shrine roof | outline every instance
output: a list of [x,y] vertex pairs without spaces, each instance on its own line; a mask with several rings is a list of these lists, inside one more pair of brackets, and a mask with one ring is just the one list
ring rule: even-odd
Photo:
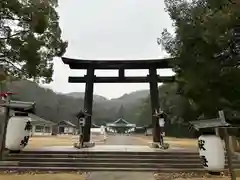
[[64,124],[67,126],[72,127],[76,127],[76,125],[71,122],[66,120],[63,120],[57,123],[59,124],[57,125]]
[[[55,125],[56,123],[52,121],[41,118],[43,117],[37,116],[37,115],[32,113],[28,113],[28,117],[32,118],[31,119],[32,124],[35,125],[39,125],[43,124],[48,125]],[[13,116],[16,112],[17,111],[11,110],[10,111],[10,116]]]
[[196,130],[207,128],[225,127],[227,127],[231,125],[224,120],[217,118],[214,119],[199,120],[195,121],[190,121],[190,124],[193,125]]
[[[118,118],[117,120],[113,122],[113,124],[130,124],[128,121],[122,118]],[[122,122],[123,123],[121,123],[121,122]]]
[[43,124],[46,125],[56,125],[56,123],[52,121],[44,119],[43,118],[31,113],[29,113],[29,116],[32,120],[32,124],[37,125]]
[[6,103],[5,101],[2,105],[1,103],[0,106],[7,107],[8,107],[12,110],[18,111],[33,112],[34,114],[35,108],[35,104],[36,104],[35,102],[31,102],[19,101],[10,100],[10,101]]
[[89,60],[79,59],[75,59],[63,57],[62,58],[63,63],[69,65],[70,69],[86,69],[90,68],[99,69],[121,69],[119,68],[126,69],[148,69],[152,67],[159,69],[173,68],[173,62],[175,58],[154,59],[148,59],[128,60]]

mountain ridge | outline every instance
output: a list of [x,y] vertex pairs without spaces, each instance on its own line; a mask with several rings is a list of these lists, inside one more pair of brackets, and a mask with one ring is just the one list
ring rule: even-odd
[[[13,94],[12,99],[16,100],[25,101],[32,101],[36,102],[36,114],[41,117],[45,119],[50,120],[57,122],[61,120],[70,120],[76,124],[78,123],[75,116],[78,111],[84,108],[84,92],[75,92],[66,94],[60,93],[55,92],[49,88],[38,85],[37,83],[25,80],[21,80],[19,81],[13,81],[8,85],[8,89],[13,92],[18,93],[14,95]],[[119,118],[119,110],[122,106],[124,110],[123,114],[125,118],[130,122],[134,123],[134,113],[138,108],[141,104],[148,96],[149,92],[148,90],[141,90],[126,94],[118,98],[108,100],[107,98],[98,95],[94,95],[93,110],[93,122],[97,122],[99,124],[114,121]]]
[[[129,98],[134,99],[140,99],[147,98],[149,94],[149,90],[142,89],[144,90],[137,90],[129,93],[125,93],[125,94],[117,98],[113,98],[109,99],[103,96],[95,94],[93,96],[93,100],[98,103],[98,102],[109,101],[116,101],[120,100],[124,101],[125,100],[129,100]],[[64,93],[63,95],[69,96],[75,98],[80,98],[84,99],[84,97],[85,93],[83,92],[72,92],[68,93]]]

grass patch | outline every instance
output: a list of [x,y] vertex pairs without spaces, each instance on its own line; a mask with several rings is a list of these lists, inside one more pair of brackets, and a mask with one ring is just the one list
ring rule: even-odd
[[72,146],[74,142],[77,142],[77,136],[66,136],[62,135],[64,136],[52,136],[40,137],[42,136],[34,137],[30,137],[29,142],[26,148],[27,149],[31,149],[44,147],[53,146]]
[[165,137],[164,139],[166,143],[169,143],[170,145],[182,147],[188,147],[197,148],[197,139],[191,139],[183,138],[179,138]]

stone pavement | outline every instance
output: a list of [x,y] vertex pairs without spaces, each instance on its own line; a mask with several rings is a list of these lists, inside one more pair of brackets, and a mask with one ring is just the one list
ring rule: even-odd
[[[154,180],[154,178],[153,173],[149,172],[117,172],[117,169],[116,172],[93,172],[89,174],[86,178],[86,180],[136,180]],[[117,135],[113,136],[108,136],[108,138],[106,142],[106,147],[110,148],[111,146],[113,151],[114,150],[122,150],[125,148],[126,151],[141,151],[146,150],[151,151],[151,149],[147,147],[148,144],[134,138],[130,136],[122,135]]]
[[145,172],[92,172],[87,176],[85,180],[154,180],[154,178],[153,173]]

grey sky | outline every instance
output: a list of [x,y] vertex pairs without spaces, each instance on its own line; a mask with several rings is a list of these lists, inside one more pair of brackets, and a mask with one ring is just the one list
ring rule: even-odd
[[[164,10],[164,0],[59,0],[59,6],[58,10],[60,17],[60,23],[63,33],[63,38],[69,42],[69,46],[65,55],[66,57],[88,59],[133,59],[156,58],[166,57],[166,53],[162,52],[156,41],[163,29],[167,28],[172,31],[171,21],[168,15]],[[86,71],[78,71],[70,70],[67,66],[62,63],[60,58],[54,59],[54,71],[53,82],[47,86],[58,92],[75,92],[77,91],[84,92],[85,84],[69,84],[67,81],[69,75],[83,75]],[[94,93],[110,98],[114,98],[136,90],[149,88],[149,84],[95,84]],[[97,71],[95,75],[105,75],[107,76],[114,75],[118,72],[102,71]],[[133,75],[137,76],[146,75],[147,71],[126,72],[126,75]],[[172,71],[166,70],[164,72],[160,71],[161,75],[171,75]]]

